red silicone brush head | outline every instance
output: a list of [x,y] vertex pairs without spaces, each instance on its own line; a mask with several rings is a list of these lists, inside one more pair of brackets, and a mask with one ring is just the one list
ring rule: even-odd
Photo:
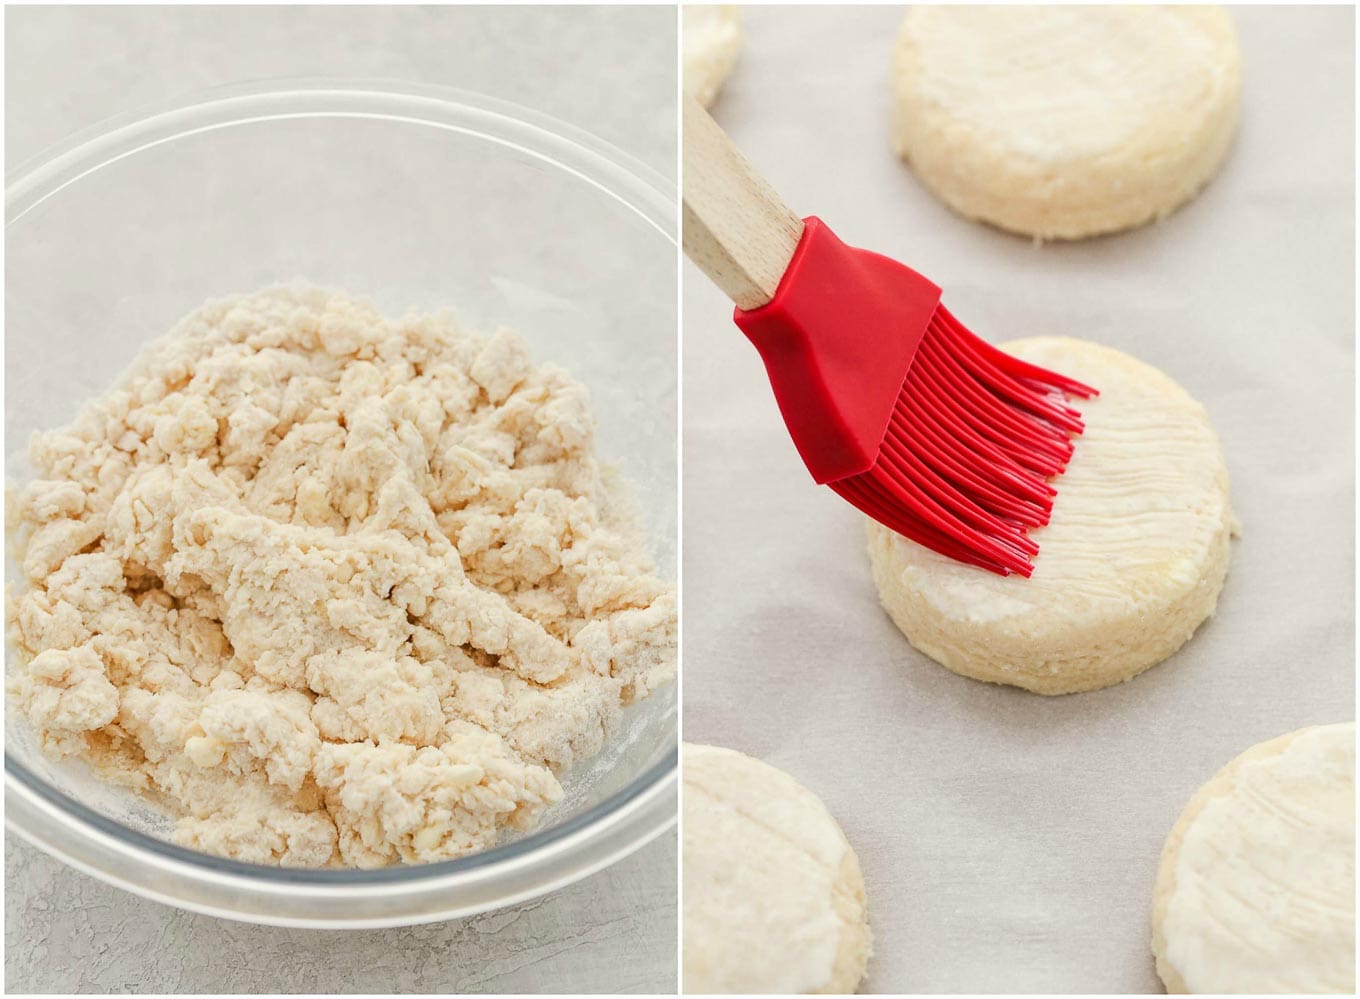
[[1026,533],[1048,521],[1056,491],[1049,481],[1065,469],[1084,424],[1065,396],[1092,397],[1093,389],[1005,354],[971,333],[939,304],[939,289],[915,271],[879,255],[845,246],[818,219],[808,219],[798,248],[772,301],[758,310],[736,313],[736,320],[761,353],[790,433],[813,476],[872,518],[900,534],[946,556],[1000,574],[1030,574],[1038,546]]
[[1016,572],[1029,577],[1039,547],[1026,532],[1048,522],[1056,491],[1048,480],[1062,473],[1073,452],[1072,438],[1084,429],[1078,413],[1066,404],[1064,394],[1090,397],[1092,389],[1007,355],[969,332],[941,305],[932,318],[897,398],[876,462],[867,471],[828,483],[837,493],[883,525],[946,556],[1002,574]]

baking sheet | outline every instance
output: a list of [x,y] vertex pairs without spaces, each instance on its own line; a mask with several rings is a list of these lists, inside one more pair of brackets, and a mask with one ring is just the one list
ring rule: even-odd
[[787,770],[820,795],[841,822],[863,865],[875,943],[866,992],[1160,992],[1149,950],[1149,917],[1155,868],[1165,835],[1193,791],[1241,749],[1301,726],[1354,718],[1354,13],[1350,7],[1233,8],[1245,58],[1241,128],[1220,175],[1189,205],[1154,226],[1088,242],[1040,245],[959,219],[932,198],[890,151],[889,59],[901,8],[746,8],[747,47],[713,114],[799,213],[825,217],[845,240],[910,262],[942,285],[951,310],[989,339],[1068,334],[1115,346],[1165,370],[1206,405],[1228,456],[1235,508],[1244,526],[1217,614],[1173,659],[1116,688],[1052,699],[960,678],[913,650],[877,605],[859,515],[809,478],[785,433],[756,353],[727,318],[731,306],[687,263],[684,298],[684,738],[736,747]]

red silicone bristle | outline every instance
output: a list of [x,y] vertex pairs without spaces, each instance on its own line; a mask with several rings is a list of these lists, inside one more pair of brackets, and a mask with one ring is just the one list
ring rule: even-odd
[[1096,390],[1007,354],[973,335],[941,305],[933,316],[901,390],[876,463],[869,471],[830,483],[832,488],[864,513],[902,535],[948,557],[1001,574],[1031,575],[1038,547],[1026,531],[1048,522],[1056,489],[1046,480],[1063,472],[1073,452],[1072,437],[1084,430],[1080,415],[1066,403],[1065,396],[1093,397]]

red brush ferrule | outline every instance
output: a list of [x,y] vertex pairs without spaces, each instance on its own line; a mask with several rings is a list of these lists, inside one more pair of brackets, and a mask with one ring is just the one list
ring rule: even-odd
[[804,462],[818,483],[832,482],[870,470],[877,460],[892,413],[913,359],[940,300],[940,288],[915,271],[881,255],[847,246],[818,218],[808,217],[799,243],[771,302],[755,310],[735,310],[734,320],[760,352],[786,425]]

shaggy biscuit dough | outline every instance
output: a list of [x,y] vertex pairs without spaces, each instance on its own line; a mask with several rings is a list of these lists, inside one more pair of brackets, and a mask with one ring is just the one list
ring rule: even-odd
[[685,93],[706,107],[713,103],[735,64],[742,46],[740,8],[730,5],[694,5],[682,7],[682,25],[683,77]]
[[1070,338],[1038,338],[1002,345],[1010,353],[1095,387],[1101,395],[1080,405],[1087,430],[1078,438],[1071,464],[1059,480],[1050,523],[1030,533],[1040,546],[1032,577],[1003,577],[944,558],[868,521],[869,552],[883,606],[913,645],[956,673],[982,680],[1015,685],[1046,695],[1094,689],[1122,682],[1173,654],[1214,610],[1227,572],[1232,519],[1226,463],[1204,409],[1164,374],[1118,351]]
[[732,750],[687,743],[683,749],[683,950],[684,986],[686,993],[851,993],[863,979],[870,950],[863,881],[858,861],[841,829],[820,800],[782,771]]
[[1174,827],[1163,851],[1154,893],[1153,946],[1158,972],[1170,992],[1204,994],[1355,993],[1355,724],[1347,723],[1306,728],[1257,745],[1236,758],[1195,794]]
[[462,332],[444,315],[386,321],[370,304],[318,289],[293,288],[209,302],[143,354],[118,387],[86,406],[70,426],[34,437],[30,457],[37,474],[18,500],[19,542],[25,585],[10,609],[18,659],[9,688],[49,752],[86,758],[105,776],[154,797],[176,814],[178,843],[259,864],[364,866],[455,857],[492,846],[505,828],[523,829],[562,794],[555,773],[600,749],[625,705],[672,678],[675,652],[675,604],[596,463],[587,392],[557,367],[532,367],[523,342],[504,330],[489,338]]
[[1072,239],[1136,226],[1164,216],[1195,195],[1217,171],[1237,125],[1242,58],[1230,17],[1218,7],[1131,7],[1115,6],[916,6],[905,17],[895,51],[894,143],[928,189],[961,215],[1035,237]]

